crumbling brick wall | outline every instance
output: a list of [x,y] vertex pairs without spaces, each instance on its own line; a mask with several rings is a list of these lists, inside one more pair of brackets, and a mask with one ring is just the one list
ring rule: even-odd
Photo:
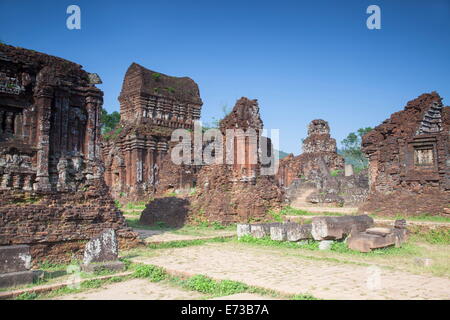
[[42,248],[86,240],[104,228],[112,227],[132,242],[135,237],[127,227],[125,221],[115,207],[103,180],[103,166],[100,159],[99,132],[100,125],[99,121],[103,92],[94,86],[100,81],[98,77],[83,70],[81,66],[69,61],[34,51],[0,44],[0,245],[27,244],[34,246],[39,243]]
[[441,97],[436,92],[421,94],[418,98],[408,102],[403,110],[395,113],[372,131],[364,136],[362,141],[363,151],[369,158],[370,195],[368,201],[360,209],[364,211],[374,211],[379,213],[392,214],[404,213],[417,214],[430,213],[437,214],[441,213],[450,206],[450,146],[449,141],[450,119],[450,108],[443,106]]

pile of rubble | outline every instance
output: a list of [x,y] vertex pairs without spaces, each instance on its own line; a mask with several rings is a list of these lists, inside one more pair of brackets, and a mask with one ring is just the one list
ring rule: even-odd
[[319,248],[329,248],[333,241],[345,241],[350,249],[362,252],[369,252],[374,249],[382,248],[392,246],[400,247],[407,240],[406,220],[396,220],[393,228],[385,228],[373,227],[374,223],[373,219],[367,215],[361,215],[359,216],[341,216],[335,217],[329,216],[313,217],[311,224],[300,224],[293,222],[275,223],[241,224],[237,224],[237,235],[239,239],[245,236],[251,236],[255,238],[260,238],[269,237],[273,240],[278,241],[288,241],[295,242],[305,240],[313,240],[321,242]]

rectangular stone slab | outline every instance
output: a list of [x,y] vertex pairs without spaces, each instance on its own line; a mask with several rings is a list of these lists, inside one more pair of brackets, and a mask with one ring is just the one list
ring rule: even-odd
[[353,235],[347,240],[347,244],[350,249],[362,252],[369,252],[373,249],[382,248],[395,245],[396,241],[395,236],[393,233],[383,236],[361,232],[361,233]]
[[249,224],[237,224],[237,235],[238,239],[244,236],[252,234],[251,233],[251,225]]
[[264,223],[260,224],[252,224],[251,227],[251,235],[256,238],[261,238],[265,237],[270,236],[270,229],[271,227],[279,225],[281,223]]
[[324,216],[318,217],[314,217],[312,221],[312,235],[315,240],[337,240],[342,239],[353,232],[361,232],[373,226],[374,222],[372,218],[367,215],[361,215],[359,216],[350,216],[328,217]]
[[371,234],[383,236],[385,236],[392,232],[392,229],[388,228],[376,227],[372,228],[370,228],[365,231],[366,233]]
[[287,226],[286,235],[288,241],[297,241],[309,239],[312,239],[311,231],[312,229],[312,225],[310,224],[306,224],[302,225],[298,224],[291,224]]
[[33,283],[34,274],[33,271],[23,271],[19,272],[16,272],[0,274],[0,288],[6,288]]
[[7,273],[25,271],[31,269],[31,259],[30,250],[29,246],[25,245],[14,245],[10,246],[0,246],[0,273]]
[[270,227],[270,234],[271,240],[280,241],[285,241],[287,240],[286,229],[286,224],[278,224],[280,225],[275,225]]

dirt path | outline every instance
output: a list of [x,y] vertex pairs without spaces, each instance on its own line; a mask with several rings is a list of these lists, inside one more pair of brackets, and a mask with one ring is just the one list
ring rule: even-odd
[[232,231],[214,230],[210,232],[205,232],[204,235],[191,235],[179,234],[173,233],[169,231],[153,230],[139,229],[135,228],[134,231],[138,233],[140,238],[144,240],[147,243],[159,243],[175,241],[199,240],[204,239],[209,239],[219,237],[230,237],[234,236],[236,232]]
[[111,284],[101,288],[89,290],[84,292],[74,294],[66,295],[59,297],[53,299],[55,300],[176,300],[199,299],[205,296],[200,293],[184,290],[161,283],[153,283],[145,279],[135,279],[127,281]]
[[305,191],[296,197],[298,198],[296,198],[293,202],[292,200],[291,206],[294,208],[305,206],[307,206],[308,202],[306,200],[307,197],[313,193],[316,189],[312,188],[310,189],[303,190]]
[[[163,283],[153,283],[145,279],[133,279],[127,281],[111,284],[101,288],[88,290],[80,293],[65,295],[58,297],[52,299],[54,300],[193,300],[206,298],[206,295],[198,292],[186,290]],[[213,298],[212,300],[272,300],[275,298],[249,293],[241,293],[232,295]]]
[[307,259],[294,256],[290,256],[271,248],[268,249],[228,243],[224,244],[212,243],[206,245],[174,249],[159,250],[159,255],[152,257],[137,257],[132,261],[157,265],[170,270],[192,274],[202,274],[217,279],[228,279],[243,282],[247,284],[275,290],[289,294],[310,294],[318,298],[329,299],[450,299],[450,279],[444,278],[413,274],[406,272],[394,271],[382,268]]
[[295,200],[291,202],[290,206],[293,208],[310,212],[318,213],[329,212],[349,214],[356,213],[358,210],[358,208],[350,207],[334,207],[318,206],[311,203],[306,200],[308,196],[310,196],[317,189],[311,188],[309,189],[305,189],[303,193],[298,196]]

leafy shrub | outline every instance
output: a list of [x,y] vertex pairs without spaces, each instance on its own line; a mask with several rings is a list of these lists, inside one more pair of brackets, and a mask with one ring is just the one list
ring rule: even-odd
[[165,271],[161,268],[153,265],[138,265],[135,270],[133,275],[136,277],[141,278],[146,278],[150,279],[150,281],[154,282],[158,282],[165,279],[167,275]]
[[228,280],[216,281],[210,278],[206,277],[202,275],[196,275],[185,281],[185,286],[191,290],[197,291],[202,293],[222,296],[225,295],[229,295],[237,293],[244,292],[248,290],[248,286],[244,283]]
[[34,292],[25,292],[16,297],[16,300],[33,300],[37,298],[38,296],[38,294]]

